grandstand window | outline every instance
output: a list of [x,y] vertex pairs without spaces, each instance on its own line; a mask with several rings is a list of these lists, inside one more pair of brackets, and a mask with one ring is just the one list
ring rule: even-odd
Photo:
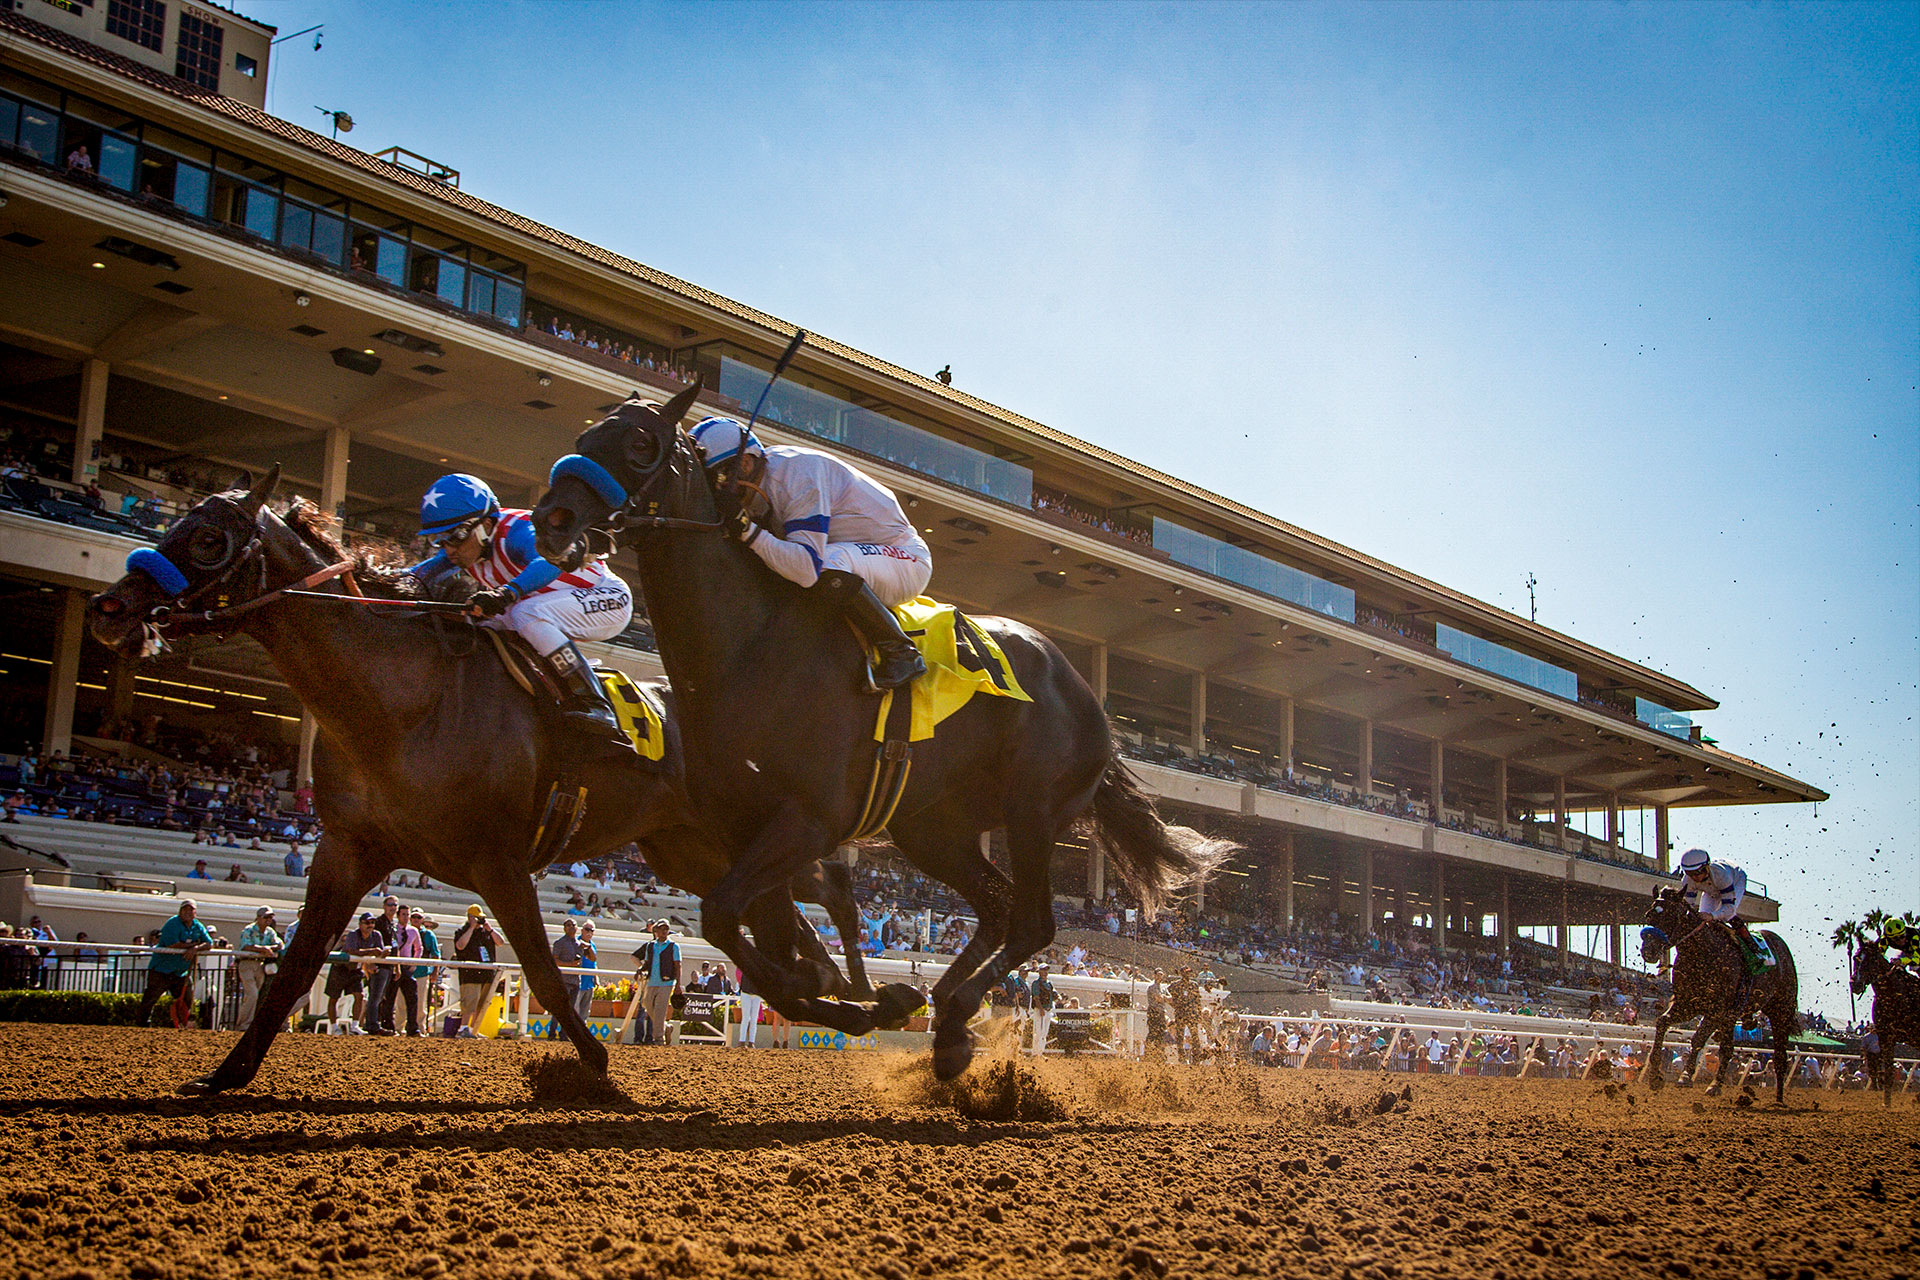
[[235,54],[235,67],[238,74],[252,79],[258,75],[258,64],[256,59],[244,54]]
[[106,12],[106,29],[109,33],[156,52],[163,48],[166,14],[166,5],[158,0],[108,0]]
[[177,45],[175,75],[203,88],[218,90],[222,62],[224,30],[218,23],[200,18],[184,10],[181,15]]

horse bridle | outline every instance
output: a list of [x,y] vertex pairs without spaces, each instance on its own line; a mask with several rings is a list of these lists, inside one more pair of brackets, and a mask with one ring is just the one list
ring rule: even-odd
[[[128,556],[126,570],[144,572],[168,597],[150,608],[138,621],[144,627],[219,630],[218,625],[252,612],[292,592],[305,591],[339,577],[353,596],[362,595],[352,576],[353,565],[350,560],[328,565],[294,582],[269,590],[264,540],[259,529],[260,514],[254,514],[252,536],[236,550],[237,539],[232,529],[218,527],[225,543],[221,558],[204,563],[189,553],[188,560],[195,570],[216,575],[195,587],[186,573],[158,548],[139,548]],[[197,610],[182,608],[226,591],[250,567],[258,569],[254,595],[239,603]],[[218,495],[208,499],[241,513],[240,505]]]
[[617,533],[632,529],[719,532],[725,528],[724,521],[702,521],[658,515],[659,500],[653,495],[665,477],[679,474],[683,463],[698,468],[688,436],[676,425],[672,447],[662,450],[660,458],[648,467],[635,463],[629,443],[627,465],[641,477],[639,485],[629,488],[597,461],[582,454],[569,454],[556,462],[550,473],[550,485],[569,475],[583,482],[612,509],[604,522],[606,530]]

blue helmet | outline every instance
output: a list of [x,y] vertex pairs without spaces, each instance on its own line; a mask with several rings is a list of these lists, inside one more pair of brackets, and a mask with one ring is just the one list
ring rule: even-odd
[[426,490],[421,503],[421,535],[432,540],[469,521],[498,516],[500,508],[497,498],[485,482],[469,474],[455,473],[441,477]]
[[689,431],[690,438],[701,449],[707,468],[714,468],[745,452],[765,457],[765,447],[748,426],[731,418],[716,416],[704,419]]

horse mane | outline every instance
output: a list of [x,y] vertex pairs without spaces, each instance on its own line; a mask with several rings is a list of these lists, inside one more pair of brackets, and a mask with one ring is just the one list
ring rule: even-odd
[[283,514],[282,519],[304,543],[331,564],[351,562],[353,577],[367,595],[385,599],[408,600],[420,597],[419,584],[407,571],[408,566],[400,563],[405,554],[397,548],[388,546],[362,547],[349,552],[342,544],[336,532],[337,523],[317,505],[303,498],[296,498]]

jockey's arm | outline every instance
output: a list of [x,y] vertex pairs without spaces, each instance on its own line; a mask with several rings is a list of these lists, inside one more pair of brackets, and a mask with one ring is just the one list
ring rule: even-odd
[[751,535],[746,544],[775,572],[804,588],[813,587],[824,567],[823,558],[829,539],[831,499],[825,485],[810,477],[809,482],[788,493],[788,511],[771,511],[769,519],[782,522],[780,532],[762,528]]
[[535,532],[530,521],[516,518],[506,530],[506,555],[513,564],[524,566],[506,586],[517,598],[522,599],[549,585],[559,577],[562,571],[560,567],[540,556],[537,550]]

